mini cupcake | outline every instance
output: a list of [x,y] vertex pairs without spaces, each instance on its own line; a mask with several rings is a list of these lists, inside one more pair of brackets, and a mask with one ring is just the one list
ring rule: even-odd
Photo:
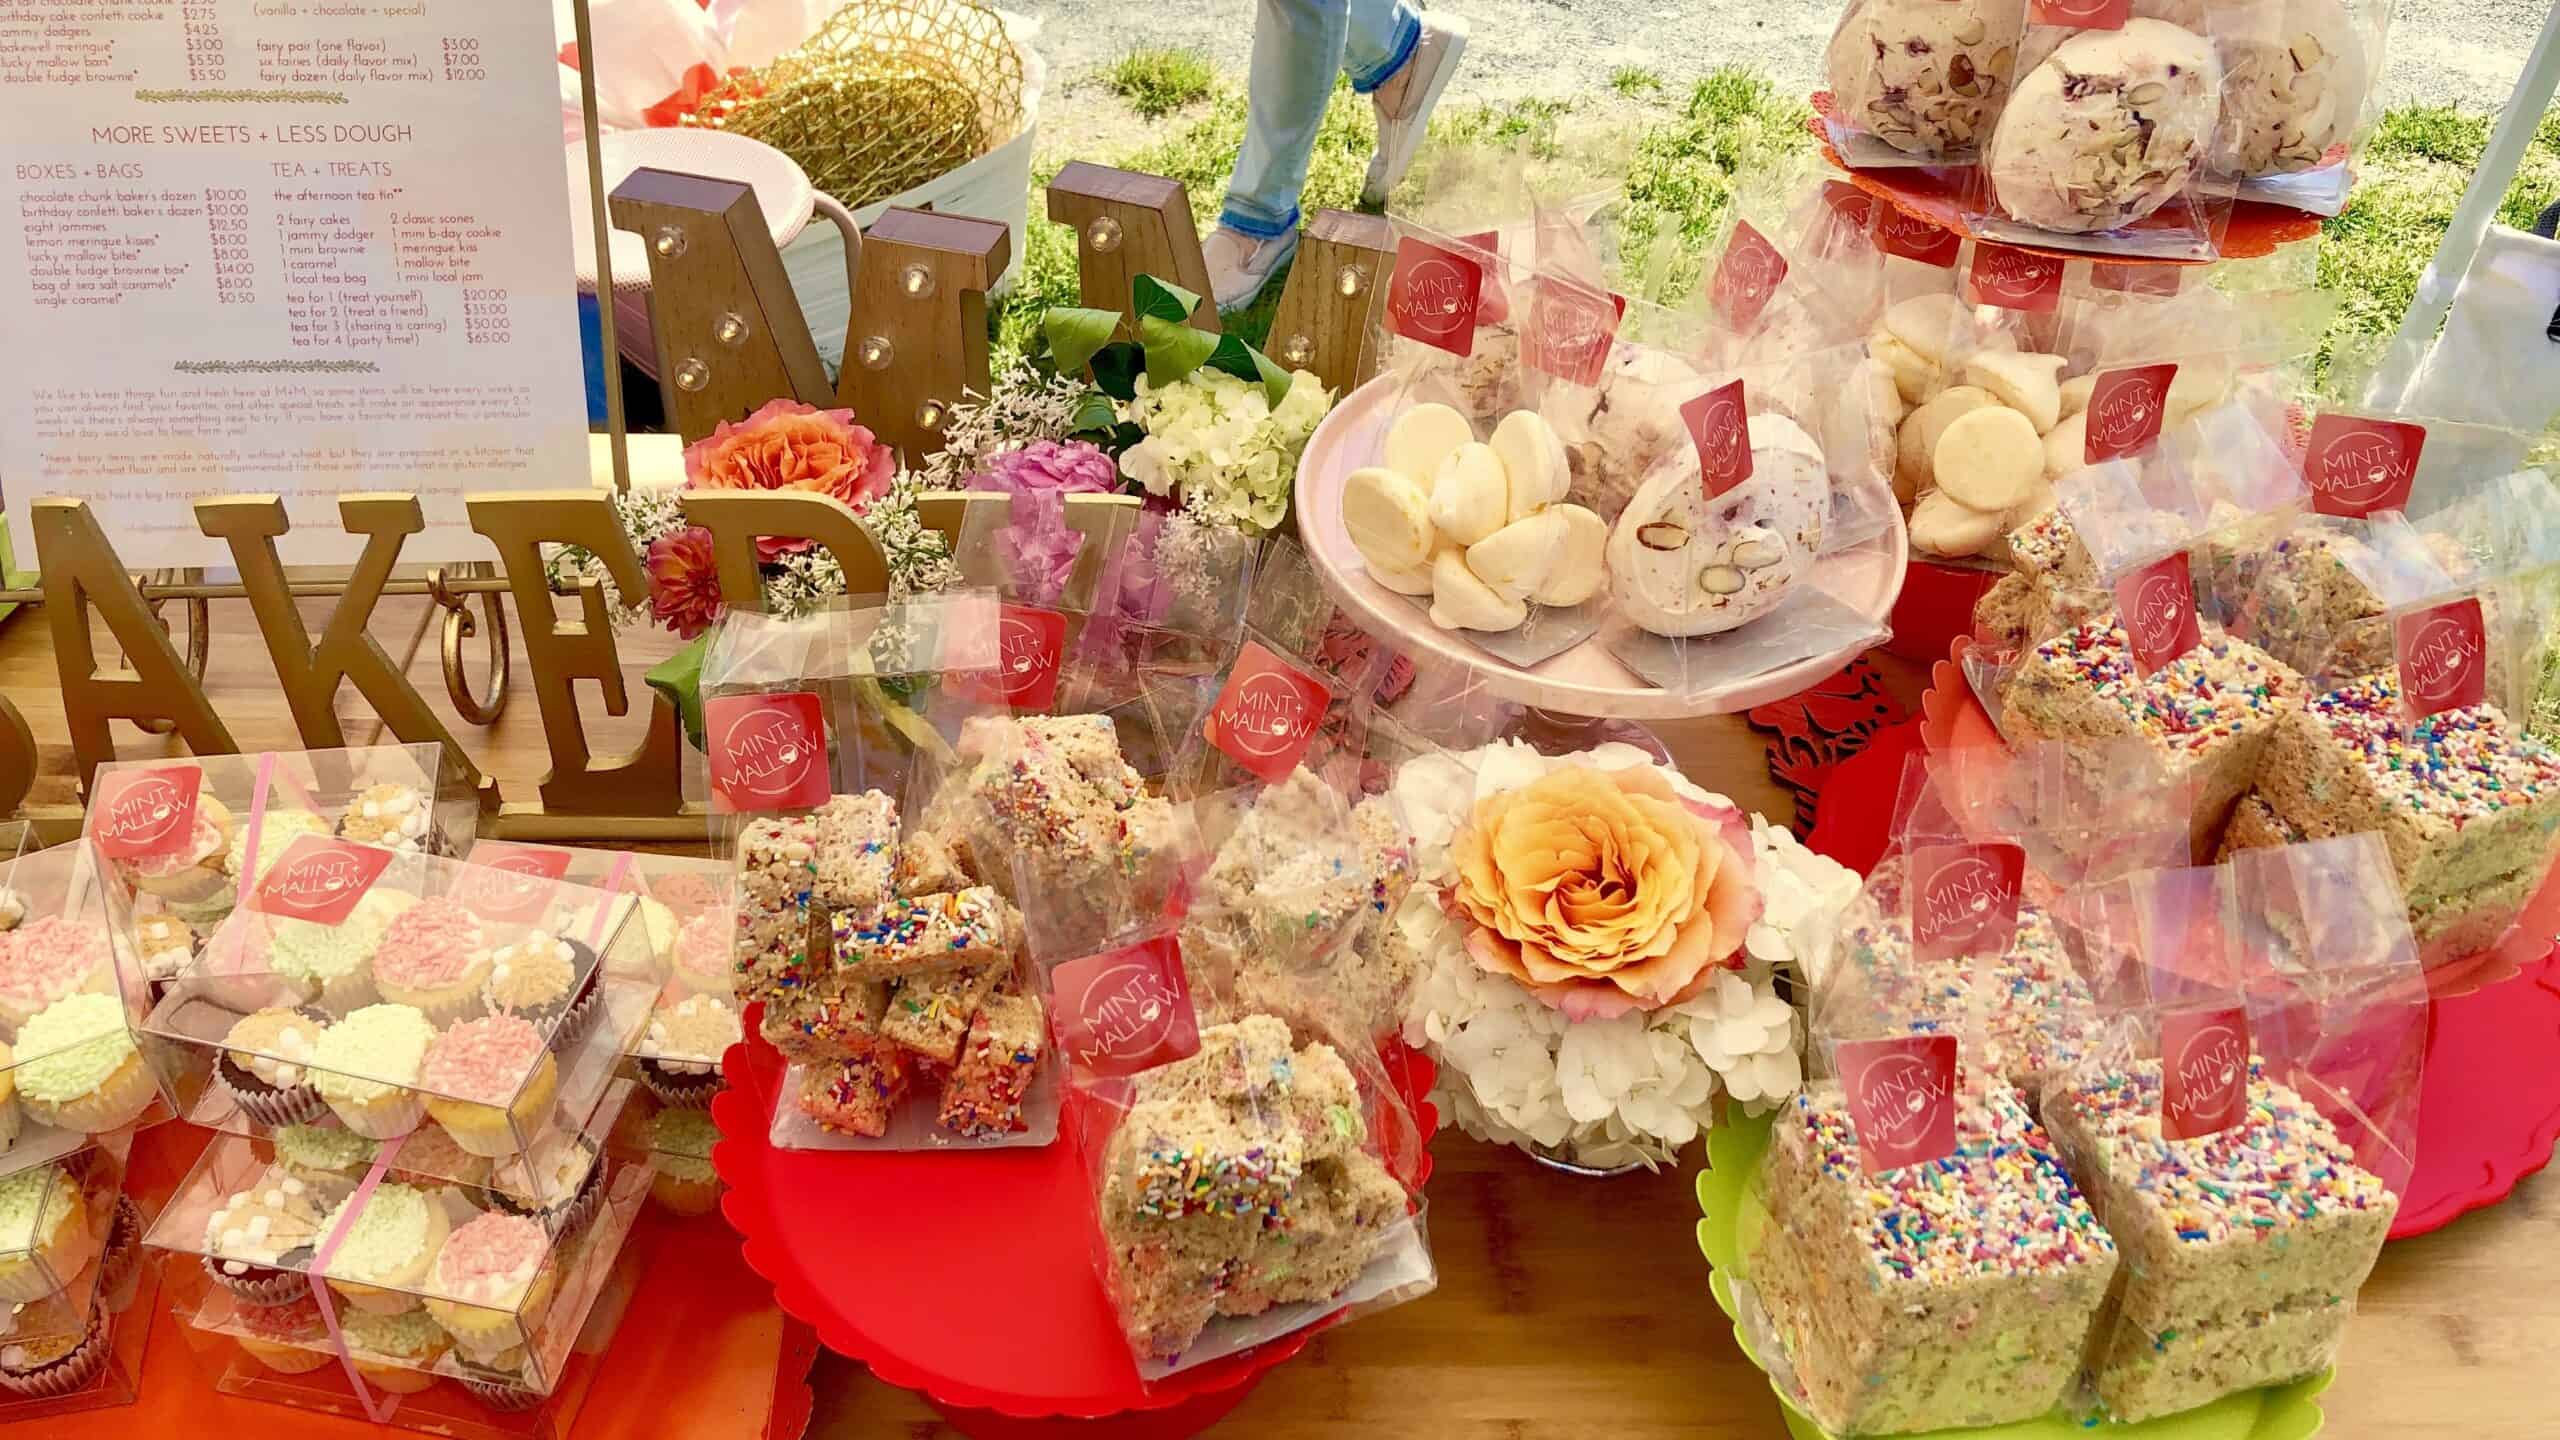
[[716,1206],[721,1185],[709,1155],[720,1136],[716,1125],[704,1110],[663,1109],[650,1118],[648,1140],[655,1171],[651,1193],[666,1210],[681,1216],[697,1216],[709,1213]]
[[326,1105],[312,1084],[307,1069],[327,1021],[311,1013],[274,1006],[241,1018],[228,1030],[215,1069],[218,1080],[250,1118],[270,1127],[309,1122],[326,1113]]
[[543,1144],[538,1151],[505,1168],[491,1192],[491,1199],[501,1210],[540,1221],[550,1234],[564,1239],[579,1230],[594,1214],[602,1200],[604,1171],[596,1144],[583,1136],[558,1136]]
[[305,1182],[273,1166],[245,1188],[225,1198],[207,1219],[202,1266],[215,1283],[255,1305],[281,1304],[309,1288],[305,1273],[316,1246],[326,1231],[321,1227],[330,1207]]
[[291,1300],[275,1305],[242,1305],[234,1308],[234,1337],[243,1350],[271,1371],[286,1375],[305,1374],[332,1363],[335,1358],[319,1308],[306,1289]]
[[27,1114],[39,1123],[97,1135],[130,1123],[147,1111],[159,1094],[156,1078],[145,1063],[127,1023],[123,1002],[116,995],[85,993],[59,1000],[28,1021],[19,1033],[15,1051],[22,1057],[15,1073],[19,1099]]
[[462,1148],[475,1154],[498,1157],[521,1151],[525,1138],[547,1122],[557,1091],[557,1068],[542,1036],[530,1023],[511,1015],[495,1015],[458,1024],[438,1038],[424,1059],[419,1083],[427,1093],[427,1109]]
[[48,914],[8,933],[0,947],[0,1022],[12,1027],[24,1025],[34,1014],[68,996],[111,981],[112,944],[104,927]]
[[193,960],[197,949],[196,931],[172,913],[159,912],[144,916],[136,921],[133,934],[135,948],[154,1004]]
[[20,1170],[0,1178],[0,1301],[30,1302],[52,1295],[87,1266],[99,1251],[102,1238],[91,1224],[82,1189],[59,1165],[39,1165]]
[[[330,1286],[356,1308],[376,1314],[401,1314],[418,1308],[417,1294],[449,1232],[449,1218],[438,1193],[402,1184],[385,1184],[375,1187],[343,1235],[325,1270]],[[321,1233],[333,1233],[345,1218],[347,1206],[359,1203],[351,1197],[322,1221]]]
[[441,1324],[465,1357],[490,1357],[527,1344],[554,1289],[555,1273],[545,1262],[552,1246],[543,1225],[527,1217],[487,1212],[453,1231],[438,1257],[425,1303],[428,1314]]
[[424,1116],[424,1099],[415,1088],[427,1050],[436,1038],[436,1030],[415,1008],[394,1004],[376,1004],[359,1009],[323,1030],[312,1060],[315,1088],[349,1130],[370,1139],[389,1140],[408,1134]]
[[401,851],[429,850],[444,854],[445,846],[436,842],[432,795],[418,786],[395,783],[376,783],[359,792],[339,821],[338,833],[341,838]]
[[373,977],[383,999],[417,1008],[439,1027],[464,1019],[475,1008],[493,965],[480,923],[460,901],[440,896],[420,900],[390,921],[372,958]]
[[165,852],[115,861],[112,868],[135,889],[176,905],[201,907],[219,897],[228,897],[233,883],[225,860],[234,842],[237,823],[229,809],[214,794],[198,792],[192,825],[183,841]]
[[422,1125],[404,1140],[390,1167],[392,1176],[420,1183],[449,1183],[464,1189],[467,1198],[479,1200],[475,1192],[485,1188],[495,1165],[490,1158],[467,1151],[441,1125],[430,1123]]
[[492,1010],[517,1016],[548,1032],[554,1049],[566,1050],[593,1021],[601,971],[588,948],[548,931],[536,930],[494,952],[484,997]]
[[451,1347],[444,1330],[422,1311],[414,1310],[392,1315],[356,1310],[341,1315],[341,1331],[360,1375],[373,1387],[391,1394],[412,1395],[428,1389],[435,1381],[434,1367]]
[[[238,897],[302,835],[328,835],[328,823],[310,812],[272,809],[262,815],[236,823],[222,856],[225,882],[199,901],[168,901],[172,912],[207,934],[234,911]],[[257,832],[256,864],[244,885],[244,870],[249,868],[248,843],[251,829]]]
[[736,918],[731,908],[722,904],[700,912],[679,931],[673,950],[672,974],[684,994],[714,996],[726,1000],[734,991],[732,952],[736,934]]
[[705,1109],[722,1086],[720,1064],[728,1049],[743,1039],[743,1028],[737,1012],[717,997],[697,994],[660,1008],[650,1021],[637,1067],[644,1083],[666,1104],[683,1108]]
[[380,1148],[377,1142],[339,1127],[297,1123],[279,1128],[270,1138],[277,1170],[304,1182],[326,1206],[333,1207],[350,1195],[368,1172]]
[[22,1112],[17,1097],[14,1050],[4,1042],[0,1042],[0,1153],[4,1153],[15,1143],[22,1127]]
[[0,1389],[29,1398],[50,1399],[73,1394],[95,1382],[111,1351],[110,1316],[93,1308],[83,1333],[44,1336],[0,1345]]
[[274,973],[291,981],[333,1013],[347,1013],[379,998],[371,963],[393,923],[418,902],[407,892],[377,888],[360,899],[342,922],[333,926],[297,919],[271,919],[267,936],[267,964]]

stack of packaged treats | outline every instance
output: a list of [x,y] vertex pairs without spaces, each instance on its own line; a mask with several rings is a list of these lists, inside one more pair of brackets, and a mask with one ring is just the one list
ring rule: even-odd
[[2425,982],[2377,841],[2360,836],[2260,852],[2216,870],[2160,870],[2131,878],[2124,913],[2136,928],[2124,947],[2137,958],[2104,999],[2114,1018],[2109,1039],[2045,1093],[2044,1114],[2070,1165],[2126,1258],[2105,1322],[2091,1341],[2090,1378],[2096,1401],[2114,1419],[2133,1423],[2189,1409],[2234,1392],[2317,1374],[2332,1361],[2356,1291],[2380,1253],[2411,1166],[2426,1026]]
[[111,762],[98,768],[82,833],[130,901],[129,935],[150,981],[163,986],[195,956],[268,865],[303,835],[335,836],[388,849],[454,857],[470,847],[478,815],[478,798],[454,780],[435,744]]
[[[2061,1163],[2023,1094],[2001,1073],[2021,1063],[2013,1054],[1994,1061],[1979,1023],[1998,1003],[1986,995],[1951,1017],[1926,986],[1871,967],[1836,965],[1816,991],[1815,1042],[1832,1074],[1799,1093],[1776,1117],[1757,1187],[1769,1219],[1747,1261],[1744,1316],[1782,1389],[1830,1434],[1888,1434],[2023,1421],[2056,1410],[2073,1388],[2087,1334],[2119,1264],[2117,1250]],[[2014,889],[2001,902],[1993,876],[2017,871],[1993,859],[1967,881],[1949,867],[1944,884],[1992,901],[1981,911],[1939,914],[1925,891],[1905,884],[1903,927],[1927,956],[2011,947],[1994,934],[2015,911]]]
[[141,1241],[148,1224],[144,1213],[123,1189],[130,1137],[119,1134],[92,1139],[54,1157],[0,1172],[0,1299],[8,1305],[8,1328],[0,1336],[0,1424],[30,1421],[70,1411],[132,1402],[151,1320],[156,1268],[147,1264]]
[[88,1137],[168,1119],[193,1084],[201,1084],[201,1061],[157,1043],[145,1030],[151,995],[129,941],[129,896],[106,878],[91,846],[73,843],[25,855],[12,866],[8,878],[23,923],[0,935],[0,1168],[50,1159],[78,1148]]
[[383,1143],[366,1160],[332,1154],[310,1143],[217,1137],[150,1230],[148,1244],[187,1260],[174,1307],[219,1390],[445,1433],[550,1436],[565,1432],[544,1402],[564,1386],[596,1303],[630,1269],[623,1243],[653,1184],[650,1166],[609,1157],[606,1141],[636,1089],[626,1081],[615,1084],[583,1133],[568,1137],[587,1162],[581,1183],[545,1203],[507,1188],[483,1166],[480,1181],[453,1178],[440,1133],[428,1130]]
[[434,856],[307,833],[285,848],[150,1014],[150,1034],[195,1062],[182,1110],[196,1123],[358,1174],[396,1141],[406,1172],[479,1187],[527,1213],[558,1215],[574,1209],[598,1179],[598,1144],[586,1136],[638,1031],[649,1018],[658,968],[635,897]]

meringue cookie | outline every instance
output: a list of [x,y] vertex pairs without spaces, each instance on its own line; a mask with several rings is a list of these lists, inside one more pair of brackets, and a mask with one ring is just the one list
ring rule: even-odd
[[1429,511],[1429,498],[1419,484],[1402,472],[1382,467],[1367,467],[1354,471],[1345,481],[1342,499],[1342,519],[1352,542],[1371,569],[1410,569],[1427,563],[1434,548],[1434,530]]
[[2058,44],[2050,56],[2019,80],[1988,147],[1985,162],[1999,206],[2018,221],[2057,233],[2086,233],[2116,229],[2145,218],[2187,187],[2212,135],[2221,100],[2222,68],[2212,46],[2200,36],[2165,21],[2135,18],[2116,31],[2084,31]]
[[1543,513],[1558,518],[1562,526],[1555,562],[1544,582],[1530,596],[1539,604],[1552,607],[1572,607],[1588,601],[1606,580],[1605,550],[1610,528],[1592,509],[1576,504],[1559,504]]
[[1913,548],[1943,557],[1979,555],[2004,533],[2002,513],[1979,511],[1959,503],[1942,490],[1923,495],[1910,516],[1909,534]]
[[2039,436],[2052,429],[2060,414],[2059,372],[2066,362],[2063,356],[2013,351],[1984,351],[1968,358],[1960,371],[1965,382],[1990,392],[2001,404],[2026,416]]
[[1427,402],[1408,409],[1389,427],[1381,460],[1384,467],[1427,485],[1449,455],[1475,438],[1470,421],[1450,406]]
[[1433,562],[1431,621],[1440,628],[1503,632],[1519,626],[1526,620],[1526,606],[1521,599],[1504,596],[1485,584],[1470,570],[1462,552],[1454,547],[1441,550]]
[[1505,416],[1494,429],[1489,443],[1503,464],[1508,489],[1507,520],[1517,522],[1566,497],[1571,485],[1570,467],[1563,444],[1552,426],[1535,411],[1521,410]]
[[1843,119],[1905,153],[1932,158],[1970,149],[1989,132],[2008,92],[2025,8],[2011,0],[1868,0],[1850,7],[1826,48],[1825,66],[1829,84]]
[[1612,597],[1629,619],[1653,633],[1677,638],[1735,630],[1775,608],[1789,587],[1811,570],[1830,499],[1824,457],[1809,435],[1785,417],[1763,414],[1747,421],[1753,471],[1749,479],[1719,497],[1706,496],[1694,449],[1667,460],[1645,479],[1612,530],[1606,551]]
[[2028,497],[2044,474],[2042,443],[2027,415],[2003,406],[1985,406],[1962,415],[1947,425],[1933,453],[1933,469],[1940,493],[1972,509],[1990,514],[1995,520]]
[[1949,388],[1927,404],[1914,409],[1904,421],[1898,436],[1897,486],[1913,496],[1935,485],[1934,457],[1939,440],[1947,426],[1971,411],[1998,403],[1989,392],[1977,386],[1966,385]]
[[1502,527],[1508,520],[1508,477],[1499,456],[1489,445],[1471,442],[1457,448],[1441,463],[1431,482],[1430,520],[1435,530],[1457,545],[1472,545]]
[[1563,517],[1545,510],[1514,521],[1465,549],[1465,567],[1490,589],[1510,600],[1524,600],[1545,584],[1561,553],[1567,523]]

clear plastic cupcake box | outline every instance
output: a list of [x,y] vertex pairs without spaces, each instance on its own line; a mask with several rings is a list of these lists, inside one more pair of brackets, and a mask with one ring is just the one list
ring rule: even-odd
[[624,1242],[651,1189],[650,1166],[617,1158],[606,1143],[632,1087],[616,1085],[589,1130],[568,1139],[584,1161],[577,1182],[546,1206],[529,1205],[483,1185],[457,1183],[403,1168],[409,1143],[387,1146],[359,1170],[309,1167],[278,1146],[234,1136],[215,1139],[149,1232],[148,1244],[169,1254],[172,1310],[219,1391],[463,1437],[564,1436],[592,1364],[575,1352],[601,1350],[601,1337],[584,1333],[600,1299],[626,1285]]
[[0,1425],[76,1410],[132,1402],[152,1309],[149,1299],[154,1281],[141,1240],[147,1225],[143,1212],[122,1193],[130,1135],[119,1133],[79,1144],[45,1164],[22,1167],[0,1181],[0,1312]]
[[148,1031],[197,1057],[180,1108],[189,1122],[230,1134],[267,1139],[292,1130],[291,1145],[316,1150],[399,1140],[427,1130],[407,1163],[438,1178],[487,1185],[520,1200],[541,1195],[545,1155],[588,1128],[656,994],[658,969],[636,895],[310,833],[286,846],[149,1014]]
[[[646,928],[662,981],[670,978],[678,939],[686,925],[708,910],[718,910],[725,920],[733,887],[732,867],[723,860],[483,839],[476,842],[463,858],[470,863],[528,876],[564,880],[610,893],[637,895],[639,916]],[[724,936],[721,975],[726,975]]]
[[104,882],[90,848],[75,842],[22,856],[11,867],[0,917],[15,915],[16,923],[0,935],[0,1175],[58,1159],[87,1144],[90,1137],[170,1119],[196,1060],[144,1032],[151,997],[124,921],[129,903],[116,886]]

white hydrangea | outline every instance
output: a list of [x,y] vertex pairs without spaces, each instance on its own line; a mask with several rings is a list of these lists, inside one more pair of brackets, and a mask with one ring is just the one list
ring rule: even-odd
[[[1533,1149],[1578,1165],[1604,1169],[1668,1164],[1711,1125],[1718,1093],[1754,1111],[1776,1104],[1800,1087],[1802,1027],[1774,984],[1782,968],[1801,978],[1830,943],[1832,917],[1859,891],[1856,873],[1804,848],[1790,833],[1753,818],[1754,876],[1763,897],[1762,915],[1746,935],[1742,968],[1722,974],[1684,1005],[1603,1020],[1571,1022],[1506,978],[1486,973],[1467,955],[1465,925],[1445,912],[1442,893],[1455,879],[1449,844],[1480,798],[1521,787],[1568,763],[1613,770],[1657,763],[1638,747],[1612,744],[1569,757],[1548,757],[1514,740],[1460,754],[1423,756],[1402,767],[1392,782],[1394,799],[1415,832],[1418,881],[1395,920],[1424,963],[1404,1027],[1407,1042],[1433,1050],[1441,1066],[1433,1098],[1444,1121],[1480,1139]],[[1731,803],[1666,770],[1681,795],[1708,805]]]
[[1178,496],[1186,510],[1229,527],[1259,533],[1274,529],[1285,515],[1301,451],[1333,399],[1312,373],[1297,372],[1279,407],[1271,406],[1261,385],[1205,367],[1162,388],[1138,376],[1134,398],[1118,406],[1121,421],[1139,426],[1145,436],[1121,456],[1121,471],[1154,496]]

